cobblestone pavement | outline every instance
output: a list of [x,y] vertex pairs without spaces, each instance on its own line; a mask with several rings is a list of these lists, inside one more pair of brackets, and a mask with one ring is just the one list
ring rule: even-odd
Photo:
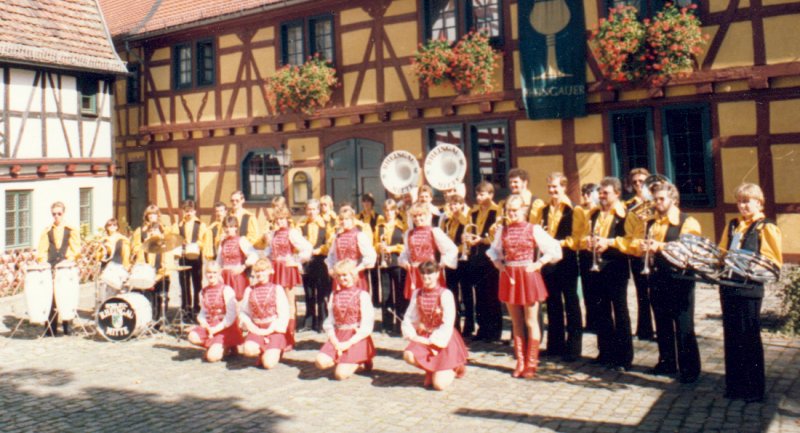
[[[645,373],[657,362],[656,343],[635,341],[635,368],[627,373],[612,372],[587,363],[596,354],[595,335],[584,336],[584,359],[569,365],[545,360],[536,379],[526,381],[509,377],[513,362],[508,345],[472,344],[469,373],[444,393],[422,389],[422,374],[402,361],[402,339],[374,333],[378,354],[372,374],[360,374],[343,383],[332,380],[330,372],[318,372],[312,363],[324,337],[311,332],[298,333],[299,344],[275,371],[264,371],[245,358],[232,357],[214,365],[201,361],[201,351],[173,337],[161,336],[114,344],[92,336],[36,339],[41,328],[24,324],[12,340],[7,337],[24,311],[24,300],[19,296],[0,300],[0,416],[0,432],[174,431],[179,432],[231,431],[286,432],[318,431],[323,432],[516,432],[539,431],[582,432],[680,432],[703,431],[746,432],[800,432],[800,386],[796,367],[800,364],[800,340],[765,334],[768,398],[763,404],[724,400],[722,334],[717,291],[703,287],[697,291],[696,325],[704,371],[698,383],[684,386],[671,379]],[[83,317],[90,317],[94,289],[83,287]],[[635,310],[634,289],[629,288],[629,305]]]

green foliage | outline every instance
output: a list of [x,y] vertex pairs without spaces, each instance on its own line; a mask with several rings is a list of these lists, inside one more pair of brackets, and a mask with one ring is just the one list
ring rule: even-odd
[[779,285],[782,286],[778,294],[781,299],[782,308],[786,321],[782,329],[786,333],[795,335],[800,334],[800,266],[795,266],[786,270],[785,268]]
[[311,115],[318,109],[323,107],[330,101],[334,87],[338,85],[335,69],[319,56],[311,58],[301,66],[286,65],[280,69],[271,77],[267,81],[265,87],[271,103],[280,113],[299,112]]

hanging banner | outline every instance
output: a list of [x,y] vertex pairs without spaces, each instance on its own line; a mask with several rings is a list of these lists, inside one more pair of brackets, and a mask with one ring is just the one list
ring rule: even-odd
[[568,118],[585,116],[586,91],[585,62],[586,37],[584,25],[583,0],[518,0],[519,32],[519,45],[521,60],[521,77],[523,97],[528,117],[532,119],[545,119]]

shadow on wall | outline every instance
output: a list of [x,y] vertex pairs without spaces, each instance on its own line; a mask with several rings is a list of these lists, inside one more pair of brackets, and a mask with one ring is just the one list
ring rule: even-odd
[[[177,431],[197,432],[210,430],[229,432],[253,431],[266,432],[275,431],[278,423],[285,421],[289,418],[264,409],[252,410],[242,408],[238,399],[224,398],[211,398],[203,399],[187,396],[176,402],[166,401],[154,394],[104,388],[84,388],[77,396],[62,396],[57,389],[69,385],[73,380],[73,374],[62,370],[47,370],[31,369],[8,371],[0,370],[0,408],[0,425],[3,431]],[[32,386],[39,388],[35,392],[27,391]],[[50,392],[40,390],[45,387],[52,388]]]

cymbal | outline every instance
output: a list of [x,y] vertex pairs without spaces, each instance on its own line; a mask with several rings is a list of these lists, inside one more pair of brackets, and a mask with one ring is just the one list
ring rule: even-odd
[[143,243],[142,247],[145,252],[154,254],[161,253],[175,249],[177,247],[182,245],[184,240],[182,236],[173,233],[169,233],[162,236],[156,235],[152,236]]
[[167,272],[178,271],[178,272],[192,269],[192,267],[190,266],[172,266],[174,267],[169,267],[164,270]]

